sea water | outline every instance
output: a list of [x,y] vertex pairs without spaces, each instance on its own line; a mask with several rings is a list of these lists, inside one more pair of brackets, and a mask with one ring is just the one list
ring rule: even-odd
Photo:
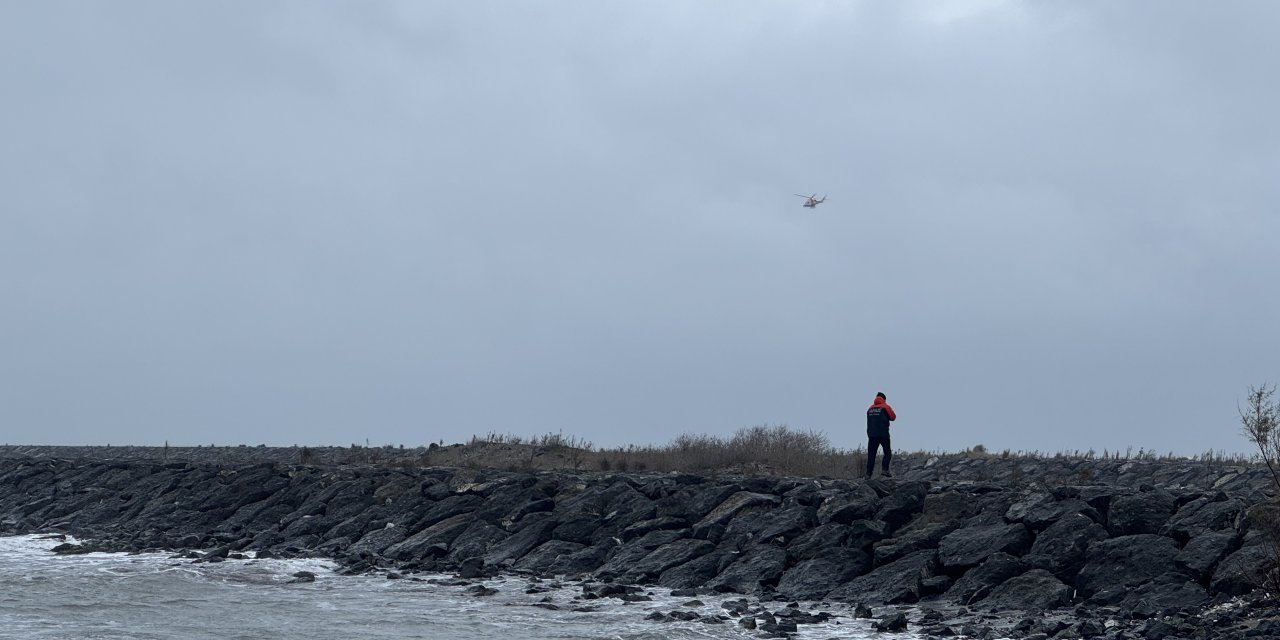
[[[741,628],[732,619],[723,624],[645,621],[646,614],[680,609],[710,616],[720,612],[725,596],[698,597],[703,606],[684,606],[691,598],[670,596],[667,589],[652,589],[652,601],[627,604],[610,598],[589,601],[573,600],[582,591],[579,585],[514,577],[485,580],[483,584],[497,592],[480,598],[454,583],[447,575],[415,575],[410,579],[388,579],[385,575],[344,576],[334,573],[335,565],[325,560],[250,559],[201,564],[165,553],[57,555],[49,550],[63,541],[36,536],[0,537],[0,639],[246,639],[300,640],[408,638],[451,639],[606,639],[627,640],[760,638],[760,634]],[[879,638],[869,621],[854,619],[847,608],[822,608],[837,616],[824,624],[799,626],[798,639]],[[295,582],[294,573],[313,572],[315,582]],[[920,635],[899,633],[882,636],[906,640]],[[586,605],[594,610],[575,612],[570,609]],[[547,590],[527,594],[531,586]]]

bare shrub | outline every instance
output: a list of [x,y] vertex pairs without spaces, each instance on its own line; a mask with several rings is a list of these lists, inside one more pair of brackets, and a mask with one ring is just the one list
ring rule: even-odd
[[1276,467],[1280,460],[1280,406],[1280,402],[1275,399],[1276,386],[1264,384],[1259,387],[1250,387],[1246,399],[1244,407],[1237,407],[1244,435],[1257,447],[1261,458],[1271,473],[1275,490],[1280,491],[1280,470]]

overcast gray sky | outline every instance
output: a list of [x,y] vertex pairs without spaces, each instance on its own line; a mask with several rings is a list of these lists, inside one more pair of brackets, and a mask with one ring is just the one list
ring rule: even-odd
[[[485,2],[0,2],[0,441],[33,444],[423,444],[489,433],[566,433],[603,445],[663,443],[684,432],[724,435],[759,423],[825,431],[837,447],[863,446],[865,406],[882,389],[899,412],[896,448],[1070,450],[1247,451],[1235,411],[1248,386],[1280,379],[1280,124],[1280,3],[1268,2]],[[795,193],[829,196],[813,211]]]

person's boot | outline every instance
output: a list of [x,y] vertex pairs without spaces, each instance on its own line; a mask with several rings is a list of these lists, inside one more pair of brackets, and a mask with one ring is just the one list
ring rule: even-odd
[[882,477],[887,478],[893,478],[893,474],[888,470],[887,469],[882,471]]

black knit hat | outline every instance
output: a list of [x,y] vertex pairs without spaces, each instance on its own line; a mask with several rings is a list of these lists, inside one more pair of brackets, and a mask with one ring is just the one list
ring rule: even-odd
[[877,392],[876,396],[879,398],[886,399],[887,401],[887,396],[882,392]]

